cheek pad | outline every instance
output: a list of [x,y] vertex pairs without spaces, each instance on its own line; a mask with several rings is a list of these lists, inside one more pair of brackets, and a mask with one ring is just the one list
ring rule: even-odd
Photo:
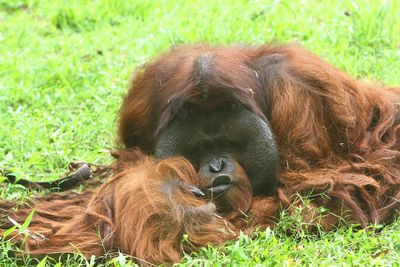
[[242,121],[242,126],[245,132],[244,136],[247,136],[247,142],[244,151],[237,157],[242,166],[245,170],[250,180],[253,190],[254,195],[261,195],[273,193],[277,185],[276,168],[278,157],[277,147],[272,133],[268,124],[253,114],[251,113],[243,117],[240,121]]
[[159,138],[155,148],[155,157],[159,158],[161,159],[179,155],[183,155],[182,147],[181,147],[184,142],[184,136],[182,132],[178,130],[179,128],[174,122],[171,126],[167,127],[167,129],[163,132],[162,133]]

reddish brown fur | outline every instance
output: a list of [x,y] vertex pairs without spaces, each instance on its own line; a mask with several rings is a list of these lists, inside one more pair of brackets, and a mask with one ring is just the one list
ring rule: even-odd
[[[36,211],[29,229],[35,233],[45,234],[50,240],[38,241],[31,238],[24,243],[24,250],[33,255],[68,253],[79,251],[87,257],[92,255],[103,256],[106,252],[119,250],[145,262],[178,262],[184,252],[189,252],[208,244],[217,244],[236,237],[239,231],[228,219],[233,221],[249,209],[251,204],[251,190],[243,170],[238,166],[235,175],[240,182],[229,194],[220,197],[215,203],[196,197],[189,190],[189,185],[201,187],[200,180],[190,163],[182,158],[171,158],[158,162],[147,156],[139,160],[137,151],[124,152],[123,159],[136,158],[136,163],[133,167],[131,162],[119,162],[118,167],[124,166],[123,170],[95,191],[89,191],[79,194],[57,195],[45,196],[21,205],[16,212],[11,211],[15,204],[11,202],[0,202],[0,209],[3,215],[1,229],[11,228],[13,224],[6,219],[7,215],[21,223],[33,207]],[[13,237],[18,239],[22,236],[14,233]],[[187,241],[183,241],[184,234],[188,236]]]
[[[29,229],[48,235],[50,239],[46,241],[28,240],[25,244],[25,251],[36,254],[71,252],[78,248],[86,255],[103,255],[105,251],[118,250],[148,262],[178,262],[184,251],[189,252],[208,243],[217,244],[236,237],[239,230],[250,232],[256,227],[272,226],[276,222],[280,208],[288,208],[292,212],[296,206],[303,206],[298,196],[314,195],[304,217],[311,222],[317,208],[323,205],[332,211],[319,222],[326,231],[339,223],[338,214],[348,222],[360,223],[364,227],[369,223],[387,223],[392,221],[400,206],[399,115],[398,105],[400,98],[396,90],[387,89],[380,85],[357,81],[310,53],[293,45],[231,48],[200,45],[179,47],[143,67],[134,77],[120,112],[119,138],[126,147],[137,147],[150,154],[154,152],[154,145],[158,135],[174,117],[183,101],[201,104],[206,111],[229,101],[239,101],[260,117],[268,120],[278,143],[280,155],[279,178],[281,184],[275,196],[252,198],[248,179],[238,164],[235,171],[241,183],[223,196],[209,200],[196,197],[188,191],[186,185],[201,187],[201,181],[189,163],[179,157],[158,162],[151,158],[144,158],[134,151],[121,151],[116,165],[119,173],[95,192],[65,196],[53,195],[37,199],[35,203],[37,212]],[[208,77],[207,84],[199,84],[193,64],[199,56],[206,52],[213,53],[215,58],[214,73]],[[16,212],[9,215],[18,221],[23,221],[31,207],[25,204]],[[0,201],[0,211],[9,212],[16,203]],[[211,96],[204,102],[199,87],[212,88],[208,92]],[[4,219],[0,230],[13,226]],[[172,184],[174,177],[184,182],[179,185]],[[189,240],[181,242],[185,234]]]
[[[337,209],[351,209],[349,220],[362,224],[389,222],[400,205],[399,118],[399,98],[398,89],[389,89],[377,84],[369,84],[355,80],[306,50],[293,45],[250,47],[246,46],[232,47],[201,45],[193,46],[189,45],[178,47],[145,66],[136,73],[121,109],[119,133],[120,141],[128,147],[136,146],[152,154],[157,135],[177,113],[182,102],[196,103],[207,109],[220,106],[224,102],[238,101],[263,118],[267,118],[278,143],[280,155],[279,178],[291,203],[293,194],[324,193],[332,199],[323,203]],[[213,53],[213,73],[208,75],[206,81],[200,81],[196,75],[195,61],[205,53]],[[207,88],[209,96],[205,102],[202,88]]]

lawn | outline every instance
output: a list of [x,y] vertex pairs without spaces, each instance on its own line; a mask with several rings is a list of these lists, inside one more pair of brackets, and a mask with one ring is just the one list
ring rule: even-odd
[[[276,1],[178,1],[68,0],[0,0],[0,169],[11,171],[19,178],[35,180],[49,180],[57,178],[66,172],[68,163],[72,161],[85,161],[95,163],[108,163],[112,161],[106,150],[115,147],[116,116],[130,76],[134,68],[176,44],[184,43],[203,42],[224,44],[237,43],[262,44],[268,42],[296,42],[311,50],[335,65],[360,79],[379,80],[388,85],[400,84],[400,1],[324,1],[310,0],[294,1],[288,0]],[[250,237],[243,235],[236,241],[228,243],[223,247],[208,247],[183,259],[182,266],[354,266],[400,266],[400,220],[388,226],[377,225],[366,231],[347,226],[332,232],[314,235],[304,232],[300,222],[282,213],[282,220],[276,229],[260,230],[256,236]],[[45,266],[61,265],[57,260],[45,259],[40,262],[35,259],[23,258],[18,261],[10,253],[15,247],[0,239],[0,266],[36,265]],[[0,184],[0,198],[19,199],[33,194],[20,186]],[[133,261],[121,254],[106,264],[110,266],[131,266]],[[92,265],[94,261],[85,262],[80,255],[68,259],[65,266]],[[289,226],[296,234],[288,236],[285,232]]]

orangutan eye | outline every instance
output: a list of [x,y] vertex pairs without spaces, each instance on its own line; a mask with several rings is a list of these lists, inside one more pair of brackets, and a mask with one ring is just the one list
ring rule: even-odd
[[231,148],[235,147],[235,143],[231,141],[225,141],[222,143],[222,147],[225,148]]
[[199,152],[205,151],[207,149],[207,145],[205,144],[200,144],[196,146],[193,148],[194,151]]

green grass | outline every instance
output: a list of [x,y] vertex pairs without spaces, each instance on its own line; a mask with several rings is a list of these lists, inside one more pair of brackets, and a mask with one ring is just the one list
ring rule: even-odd
[[[97,163],[106,163],[112,160],[103,150],[115,147],[116,114],[128,80],[134,68],[176,44],[197,42],[261,44],[267,42],[297,42],[358,78],[383,81],[387,85],[400,84],[400,1],[322,1],[312,0],[294,1],[288,0],[276,1],[144,1],[100,0],[96,1],[58,0],[0,0],[0,169],[12,170],[20,179],[47,180],[57,178],[64,173],[69,162],[79,160]],[[351,266],[368,265],[399,266],[400,250],[400,222],[368,231],[357,231],[349,227],[316,236],[298,231],[299,235],[289,236],[285,234],[285,226],[292,226],[295,219],[283,217],[281,225],[275,230],[262,230],[252,239],[244,235],[238,240],[220,248],[208,247],[194,255],[186,256],[181,265],[186,266],[238,266],[243,265],[292,266],[296,265]],[[19,261],[9,255],[12,245],[0,240],[0,266],[35,265],[37,260],[26,258]],[[1,186],[0,198],[19,199],[31,193],[17,186]],[[77,255],[68,260],[66,266],[91,265]],[[112,266],[129,265],[129,259],[121,255],[108,264]],[[39,266],[53,266],[56,262],[46,258]]]

